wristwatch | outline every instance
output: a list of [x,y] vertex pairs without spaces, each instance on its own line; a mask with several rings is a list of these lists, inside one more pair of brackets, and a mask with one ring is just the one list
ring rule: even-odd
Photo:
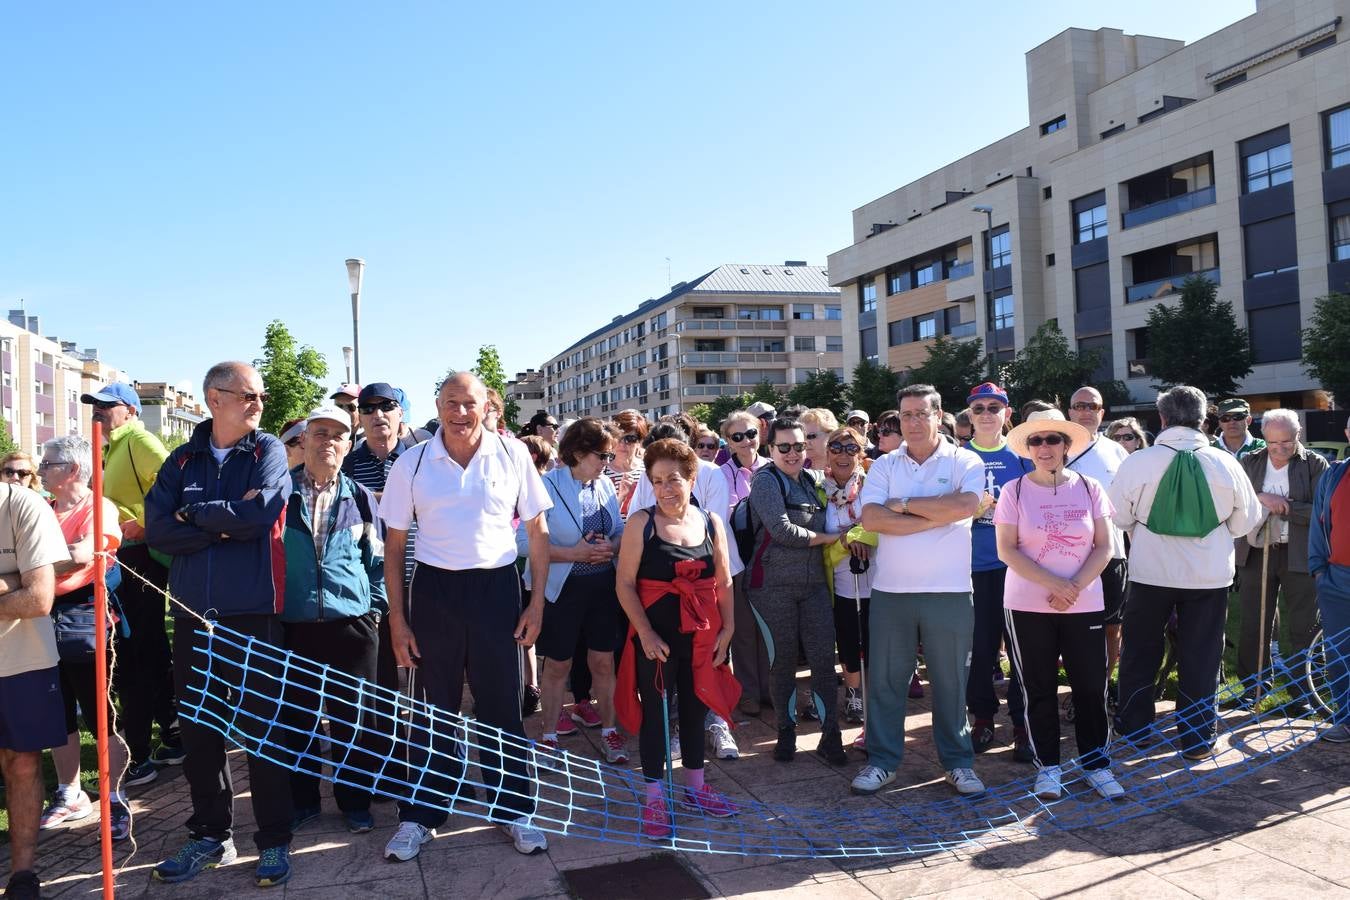
[[908,514],[908,506],[910,499],[909,497],[903,497],[902,500],[902,514]]

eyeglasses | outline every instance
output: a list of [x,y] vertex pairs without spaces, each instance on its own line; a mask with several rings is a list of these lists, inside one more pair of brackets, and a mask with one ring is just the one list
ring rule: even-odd
[[894,428],[884,427],[886,428],[878,428],[877,435],[880,437],[894,436],[900,434],[899,430]]
[[695,445],[696,449],[705,450],[715,450],[719,448],[719,444],[717,443],[700,442]]
[[360,413],[364,415],[370,415],[377,411],[386,412],[390,412],[399,407],[398,402],[391,400],[384,400],[379,403],[369,404],[363,404],[358,407]]
[[899,413],[899,417],[902,423],[919,422],[925,421],[932,418],[935,413],[933,409],[920,412],[907,411]]
[[1056,433],[1045,435],[1034,435],[1027,438],[1025,443],[1030,447],[1038,447],[1043,444],[1049,446],[1058,446],[1064,443],[1065,438],[1061,435]]
[[358,405],[354,402],[350,402],[348,403],[339,403],[335,404],[337,408],[349,413],[349,414],[358,410]]
[[622,443],[631,445],[639,443],[641,440],[640,436],[633,434],[625,434],[621,439]]
[[734,432],[729,435],[729,440],[735,443],[738,443],[747,440],[754,440],[758,435],[758,429],[751,428],[741,432]]
[[1135,434],[1128,432],[1112,435],[1112,439],[1118,442],[1135,442],[1139,439]]
[[856,455],[861,449],[858,444],[850,442],[846,444],[836,441],[829,443],[827,449],[832,453],[838,454],[843,453],[850,455]]
[[975,415],[996,414],[1001,414],[1006,407],[1000,404],[990,404],[986,405],[971,405],[970,412]]
[[1082,401],[1071,403],[1070,409],[1077,411],[1097,411],[1103,409],[1103,405],[1095,402],[1087,402]]
[[37,467],[39,471],[48,469],[53,467],[70,465],[68,463],[64,462],[45,460],[46,459],[40,461]]
[[270,400],[270,395],[266,392],[243,392],[222,388],[215,388],[219,391],[237,396],[243,403],[248,404],[256,403],[264,404]]
[[289,448],[297,448],[301,446],[301,437],[295,437],[285,442],[285,446]]
[[611,452],[597,452],[595,454],[602,462],[607,463],[613,462],[617,456]]
[[544,422],[537,427],[544,427],[554,429],[556,430],[558,427],[558,422]]
[[773,445],[779,453],[786,454],[790,452],[795,452],[800,453],[804,451],[807,445],[803,442],[789,443],[786,442]]
[[9,467],[4,467],[0,472],[6,477],[21,478],[26,478],[33,475],[33,470],[26,470],[16,469]]
[[1219,416],[1219,422],[1224,423],[1239,422],[1246,421],[1248,417],[1248,413],[1234,413],[1232,414],[1226,414]]
[[93,401],[92,405],[95,409],[102,410],[109,410],[119,406],[126,405],[118,401]]

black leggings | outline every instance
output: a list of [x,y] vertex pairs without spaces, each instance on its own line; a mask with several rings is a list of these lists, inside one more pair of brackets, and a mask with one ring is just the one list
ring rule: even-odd
[[861,598],[861,640],[859,633],[858,599],[843,597],[836,594],[834,598],[834,609],[833,613],[838,654],[840,662],[845,671],[851,674],[859,672],[861,659],[866,658],[869,634],[868,620],[869,614],[869,598]]
[[692,663],[693,635],[679,632],[679,604],[677,596],[668,595],[645,610],[655,633],[671,648],[665,664],[647,658],[636,634],[630,651],[635,655],[637,684],[642,706],[642,720],[639,735],[639,751],[644,776],[651,782],[665,778],[667,716],[662,701],[662,693],[657,687],[657,673],[659,668],[667,702],[674,691],[678,693],[678,724],[683,768],[697,770],[704,768],[704,724],[707,708],[695,692]]

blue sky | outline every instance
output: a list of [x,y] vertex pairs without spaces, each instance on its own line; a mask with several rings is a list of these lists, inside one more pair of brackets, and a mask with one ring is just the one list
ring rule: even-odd
[[1254,2],[1098,4],[1046,0],[1036,3],[942,3],[614,4],[270,3],[10,4],[0,30],[4,138],[0,143],[0,300],[41,316],[44,333],[89,346],[142,381],[197,381],[213,360],[257,357],[266,323],[276,317],[327,356],[336,383],[351,332],[344,258],[367,259],[362,318],[362,375],[407,388],[419,418],[432,416],[431,385],[447,367],[469,367],[483,343],[496,343],[509,374],[542,361],[617,314],[721,263],[804,259],[815,265],[851,240],[850,210],[1026,124],[1024,52],[1067,27],[1109,27],[1193,41],[1254,11]]

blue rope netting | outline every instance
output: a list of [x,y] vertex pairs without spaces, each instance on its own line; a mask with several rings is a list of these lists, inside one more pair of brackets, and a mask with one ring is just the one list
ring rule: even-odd
[[[721,820],[671,804],[673,835],[659,842],[645,839],[640,828],[646,788],[641,774],[540,745],[329,668],[217,624],[202,631],[192,667],[197,676],[180,702],[182,718],[212,728],[243,750],[291,770],[304,771],[343,785],[492,822],[512,821],[520,814],[499,804],[505,795],[527,796],[535,802],[534,825],[545,832],[629,845],[662,846],[679,851],[795,858],[856,858],[910,856],[1002,842],[1042,830],[1106,827],[1161,811],[1239,780],[1310,744],[1318,729],[1294,703],[1309,698],[1326,708],[1332,695],[1325,676],[1327,659],[1350,638],[1341,634],[1248,680],[1242,688],[1273,682],[1274,676],[1312,680],[1305,696],[1261,711],[1241,710],[1220,715],[1214,751],[1199,762],[1183,759],[1178,733],[1208,720],[1204,702],[1162,716],[1148,729],[1111,741],[1112,768],[1127,794],[1118,800],[1101,799],[1088,784],[1078,759],[1063,765],[1064,799],[1047,803],[1033,796],[1034,775],[989,788],[983,795],[896,806],[867,799],[822,809],[764,803],[738,797],[739,815]],[[323,719],[360,726],[352,741],[332,741],[332,763],[320,754]],[[525,759],[532,777],[526,783],[503,779],[502,754]],[[478,766],[469,761],[470,750],[480,757]]]

